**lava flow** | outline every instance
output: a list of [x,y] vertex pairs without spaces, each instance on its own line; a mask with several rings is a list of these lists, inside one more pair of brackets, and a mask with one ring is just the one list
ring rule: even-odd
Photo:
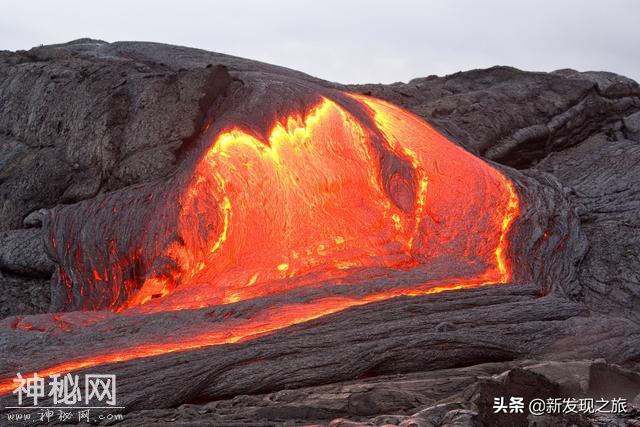
[[[453,144],[418,117],[388,103],[360,95],[345,94],[346,103],[324,98],[305,115],[293,114],[275,124],[265,139],[234,125],[220,130],[189,173],[186,186],[179,186],[178,215],[169,223],[174,237],[156,253],[144,253],[145,262],[139,260],[142,244],[115,258],[137,265],[138,284],[129,280],[125,301],[117,290],[108,305],[125,316],[223,305],[311,288],[327,282],[344,288],[383,277],[389,269],[407,273],[434,270],[436,279],[415,280],[415,274],[405,283],[352,295],[321,296],[265,308],[252,317],[226,320],[188,336],[165,342],[142,342],[110,352],[69,361],[38,371],[42,377],[100,365],[223,344],[236,343],[358,305],[406,295],[419,295],[510,282],[512,274],[508,253],[508,230],[521,209],[512,183],[496,169]],[[90,270],[83,265],[80,256],[59,257],[72,260],[59,273],[71,289],[70,276],[90,285],[78,294],[88,296],[92,290],[119,288],[122,265],[111,260]],[[158,259],[169,260],[171,268],[151,269]],[[10,391],[14,384],[0,381],[0,392]],[[117,236],[101,236],[95,239],[98,245]],[[70,245],[60,247],[70,253]]]
[[504,235],[517,209],[517,198],[509,182],[496,170],[448,141],[417,117],[382,101],[353,95],[370,113],[382,137],[378,139],[343,108],[326,98],[305,117],[291,116],[274,126],[266,142],[238,128],[232,128],[219,134],[197,166],[187,189],[180,198],[182,208],[177,225],[181,239],[172,242],[163,254],[178,266],[171,274],[153,275],[145,280],[140,290],[127,301],[123,308],[137,307],[144,312],[186,309],[231,303],[289,290],[322,280],[343,277],[368,267],[410,268],[444,256],[465,263],[483,265],[482,274],[457,278],[457,282],[476,283],[481,276],[483,282],[506,283],[510,276],[508,263],[503,253],[506,242]]

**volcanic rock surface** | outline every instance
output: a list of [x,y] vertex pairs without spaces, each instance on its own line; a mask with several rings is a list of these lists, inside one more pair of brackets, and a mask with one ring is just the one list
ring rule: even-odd
[[[126,417],[117,425],[301,425],[305,424],[434,426],[445,425],[632,425],[639,413],[631,407],[627,417],[501,417],[491,412],[492,397],[515,395],[528,397],[623,397],[640,407],[640,88],[635,81],[611,73],[562,70],[551,73],[530,73],[503,66],[388,85],[339,85],[280,67],[194,49],[148,43],[127,42],[111,43],[85,39],[21,52],[0,52],[0,315],[0,380],[10,381],[17,373],[47,370],[117,374],[118,401]],[[154,293],[158,277],[172,277],[178,258],[163,250],[177,240],[174,226],[181,195],[212,139],[231,123],[264,140],[275,122],[294,113],[306,114],[325,97],[348,112],[365,129],[377,127],[349,93],[382,99],[417,114],[453,142],[486,162],[513,185],[519,200],[519,214],[509,223],[507,256],[510,278],[431,294],[402,291],[423,282],[438,286],[443,277],[475,275],[476,264],[464,256],[428,257],[428,271],[389,266],[382,271],[361,270],[347,276],[319,276],[312,285],[214,304],[167,310],[126,307],[146,282],[152,305],[166,297]],[[392,200],[400,208],[418,197],[412,165],[379,148],[375,155],[391,174],[380,173]],[[298,311],[298,321],[249,333],[241,332],[267,312]],[[310,315],[307,303],[329,301],[321,315]],[[466,223],[472,235],[486,208]],[[4,394],[1,407],[15,405],[13,396]],[[241,331],[229,338],[229,324]],[[199,333],[207,339],[194,342]]]

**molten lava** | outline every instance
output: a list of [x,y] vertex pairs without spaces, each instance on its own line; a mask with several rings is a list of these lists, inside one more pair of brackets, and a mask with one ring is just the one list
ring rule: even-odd
[[440,257],[451,257],[484,266],[482,274],[472,277],[455,278],[457,283],[507,282],[510,276],[509,265],[504,253],[506,242],[504,235],[517,210],[517,199],[510,183],[497,171],[450,142],[417,117],[382,101],[353,95],[370,113],[383,137],[383,156],[374,136],[343,108],[326,98],[305,117],[294,115],[274,126],[267,140],[263,141],[237,127],[220,133],[197,165],[192,178],[180,201],[181,211],[177,226],[181,239],[173,242],[163,254],[179,266],[170,274],[156,275],[146,279],[141,289],[125,304],[125,308],[140,307],[144,312],[184,309],[231,303],[284,291],[322,280],[344,277],[356,270],[374,266],[406,269]]
[[[181,189],[173,239],[153,256],[170,260],[171,269],[149,270],[117,311],[125,315],[198,308],[233,303],[330,283],[344,288],[385,276],[390,269],[413,274],[411,280],[384,290],[377,288],[365,293],[322,296],[266,308],[250,318],[227,319],[201,331],[165,342],[140,342],[128,348],[66,362],[38,371],[43,377],[104,364],[242,341],[358,305],[406,295],[419,295],[510,282],[512,274],[507,252],[509,228],[519,212],[519,202],[512,183],[496,169],[453,144],[418,117],[388,103],[373,98],[347,94],[351,108],[325,97],[305,115],[295,113],[275,124],[265,139],[233,125],[218,133],[190,172],[187,187]],[[112,262],[97,269],[75,268],[72,277],[82,277],[94,287],[109,285],[108,277],[120,277],[108,269],[123,267]],[[416,273],[439,269],[438,279],[415,281]],[[13,383],[0,382],[0,393],[12,390]],[[127,254],[127,263],[134,264],[133,255]],[[140,246],[130,252],[140,254]],[[64,279],[70,272],[60,271]]]

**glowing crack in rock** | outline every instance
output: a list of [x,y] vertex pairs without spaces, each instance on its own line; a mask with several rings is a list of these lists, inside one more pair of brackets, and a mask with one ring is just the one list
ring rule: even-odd
[[[360,284],[384,275],[391,269],[407,272],[426,271],[444,263],[449,269],[437,279],[408,283],[364,294],[324,296],[263,309],[250,318],[229,319],[185,337],[159,342],[144,342],[103,354],[84,357],[37,371],[42,377],[100,365],[242,341],[352,307],[405,295],[413,296],[509,282],[513,274],[507,252],[509,228],[521,209],[512,183],[496,169],[453,144],[418,117],[388,103],[362,95],[343,94],[365,114],[352,112],[340,102],[324,98],[306,114],[293,114],[275,123],[267,138],[261,138],[234,125],[218,132],[184,181],[178,181],[179,193],[174,222],[167,220],[162,226],[172,228],[167,245],[154,244],[153,250],[134,241],[129,252],[119,256],[114,246],[109,248],[110,260],[95,268],[85,268],[81,253],[68,244],[64,249],[72,265],[60,271],[62,281],[72,288],[71,277],[89,284],[85,292],[110,291],[110,307],[124,315],[199,308],[228,304],[315,286],[330,281],[341,286],[353,286],[355,276]],[[146,269],[138,281],[127,279],[123,290],[113,290],[115,281],[122,279],[122,265],[150,265],[159,259],[168,260],[172,268]],[[12,390],[12,380],[0,382],[0,393]]]

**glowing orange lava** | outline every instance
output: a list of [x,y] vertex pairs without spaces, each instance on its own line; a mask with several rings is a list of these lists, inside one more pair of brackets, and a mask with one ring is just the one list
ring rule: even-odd
[[[181,195],[176,239],[161,255],[172,259],[178,268],[169,273],[152,275],[121,309],[125,312],[143,313],[194,308],[232,303],[304,287],[319,281],[341,278],[376,266],[407,270],[439,260],[448,260],[454,272],[445,281],[412,284],[358,297],[337,296],[264,309],[249,319],[228,319],[189,336],[162,343],[141,343],[115,351],[66,362],[38,371],[44,377],[100,365],[248,340],[277,330],[352,307],[400,296],[413,296],[509,282],[513,274],[507,254],[509,228],[521,209],[512,183],[496,169],[453,144],[418,117],[388,103],[361,95],[349,95],[367,114],[371,124],[362,123],[342,105],[325,98],[305,116],[295,114],[276,124],[264,141],[236,127],[219,133],[198,163],[187,187]],[[15,386],[10,380],[0,382],[0,393],[10,392]],[[467,275],[457,272],[465,269],[478,272]]]
[[[149,278],[123,308],[137,307],[146,312],[184,309],[231,303],[301,287],[309,282],[345,276],[349,269],[377,266],[407,268],[444,256],[484,264],[483,281],[506,282],[510,276],[507,258],[492,252],[504,249],[504,222],[510,223],[517,210],[517,198],[510,183],[497,171],[450,142],[416,116],[382,101],[353,95],[360,102],[367,107],[384,139],[385,149],[411,167],[410,174],[392,171],[386,175],[371,133],[343,108],[326,98],[305,117],[294,115],[275,125],[265,142],[236,127],[219,134],[196,168],[190,183],[181,200],[181,213],[177,227],[181,239],[172,243],[163,255],[175,261],[179,271]],[[464,281],[478,281],[467,276]]]

